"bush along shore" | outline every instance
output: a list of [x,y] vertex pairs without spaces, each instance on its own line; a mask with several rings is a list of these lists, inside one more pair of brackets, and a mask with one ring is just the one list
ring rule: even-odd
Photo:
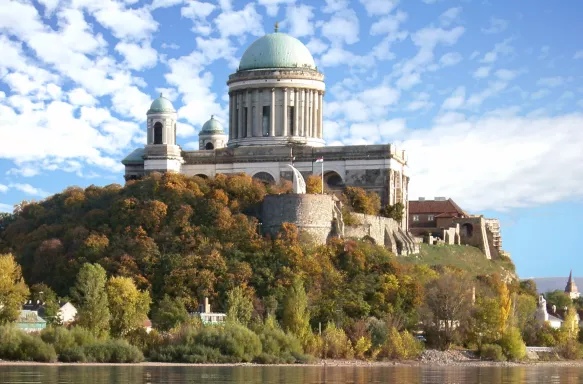
[[[12,214],[0,214],[0,359],[29,361],[104,362],[260,363],[274,364],[305,363],[320,359],[371,361],[417,360],[424,348],[445,351],[458,348],[469,349],[486,361],[522,361],[526,356],[526,345],[554,347],[561,359],[580,359],[581,343],[576,311],[583,306],[583,300],[572,300],[561,291],[546,295],[548,304],[564,310],[564,322],[559,330],[535,320],[538,295],[533,281],[518,282],[511,274],[498,273],[514,269],[510,260],[483,260],[479,269],[473,268],[475,252],[464,253],[464,247],[443,246],[429,256],[432,266],[420,259],[413,263],[369,242],[334,238],[319,246],[292,224],[283,224],[276,238],[264,237],[253,213],[266,195],[289,193],[291,185],[265,185],[245,175],[220,175],[208,179],[172,174],[153,174],[123,186],[69,188],[40,202],[21,202]],[[398,219],[403,207],[381,206],[377,196],[356,188],[348,188],[341,194],[346,218],[351,212],[381,214]],[[37,334],[27,334],[15,329],[24,301],[42,301],[48,328]],[[226,313],[227,322],[222,325],[203,325],[194,313],[204,297],[209,297],[216,311]],[[60,301],[71,302],[78,310],[73,323],[64,328],[58,314]],[[321,193],[319,179],[308,179],[308,192]],[[465,261],[451,266],[452,251]],[[143,325],[150,318],[154,331],[147,333]]]

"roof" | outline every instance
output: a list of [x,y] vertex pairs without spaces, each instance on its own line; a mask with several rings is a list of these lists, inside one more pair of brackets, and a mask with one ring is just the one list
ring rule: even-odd
[[466,217],[469,215],[464,211],[451,199],[442,200],[409,201],[409,214],[433,214],[440,217]]
[[127,165],[140,165],[144,163],[143,157],[145,149],[143,148],[139,148],[132,151],[127,157],[122,160],[122,164]]
[[242,56],[238,71],[248,70],[278,68],[300,68],[316,70],[316,66],[313,58],[307,47],[299,40],[289,35],[282,33],[276,32],[264,36],[258,39],[249,46]]
[[214,115],[211,115],[211,119],[204,123],[202,127],[201,133],[224,133],[224,129],[222,125],[219,121],[214,118]]
[[166,98],[161,94],[160,93],[160,97],[156,99],[152,102],[151,106],[147,113],[149,114],[152,113],[161,113],[176,112],[171,102],[171,101]]
[[47,323],[44,319],[40,317],[36,311],[28,310],[21,310],[19,317],[17,321],[18,324],[41,323]]
[[567,284],[565,288],[565,293],[578,293],[578,289],[572,276],[572,271],[571,269]]

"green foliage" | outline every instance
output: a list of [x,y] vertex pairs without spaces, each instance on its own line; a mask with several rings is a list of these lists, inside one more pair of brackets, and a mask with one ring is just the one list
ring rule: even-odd
[[97,335],[105,335],[109,330],[110,312],[108,306],[108,298],[106,292],[106,272],[99,264],[86,264],[83,265],[77,277],[77,281],[71,292],[72,299],[77,309],[76,322],[79,326],[87,328]]
[[27,334],[20,330],[7,326],[0,326],[0,359],[23,361],[52,362],[57,361],[57,356],[53,347],[45,342],[37,336]]
[[132,331],[142,328],[150,308],[151,299],[148,292],[139,291],[131,278],[123,277],[111,277],[107,283],[107,293],[109,305],[111,334],[116,337],[121,337]]
[[303,359],[303,350],[299,341],[296,337],[288,333],[287,334],[280,328],[271,316],[266,322],[266,324],[260,327],[256,332],[261,342],[262,348],[262,353],[257,357],[257,361],[261,363],[271,364],[278,363],[294,363]]
[[5,324],[14,321],[18,318],[22,306],[29,294],[29,290],[24,281],[20,267],[11,254],[0,255],[0,304],[0,324]]
[[325,351],[325,357],[336,359],[342,358],[351,359],[354,357],[354,351],[350,341],[343,329],[337,328],[334,323],[328,323],[322,336],[323,336]]
[[482,359],[496,361],[505,361],[506,359],[501,346],[494,344],[483,344],[480,349],[480,356]]
[[143,361],[143,353],[136,347],[131,345],[123,340],[109,340],[109,341],[101,343],[86,345],[83,350],[87,362],[110,363],[134,363]]
[[395,220],[400,223],[402,221],[404,213],[404,205],[399,202],[393,205],[385,205],[380,211],[380,215],[386,217],[391,218]]
[[556,290],[554,291],[546,292],[544,295],[547,302],[550,306],[554,305],[558,308],[571,307],[573,303],[569,295],[564,292],[560,290]]
[[47,285],[43,283],[39,283],[41,284],[36,284],[30,287],[30,297],[33,302],[41,301],[43,304],[44,311],[42,317],[46,320],[48,324],[54,324],[58,325],[61,321],[58,316],[58,313],[60,308],[58,299],[56,293]]
[[189,316],[184,304],[184,300],[181,298],[172,299],[169,295],[164,295],[163,299],[159,302],[153,311],[152,317],[153,327],[161,331],[167,331],[178,326],[187,320]]
[[299,279],[295,279],[293,283],[288,289],[286,293],[284,303],[282,324],[284,329],[297,337],[302,343],[305,346],[311,334],[310,325],[309,326],[310,316],[308,309],[308,299],[302,281]]
[[566,359],[573,360],[580,360],[583,356],[583,348],[581,344],[577,340],[573,339],[567,339],[556,348],[560,356]]
[[243,325],[247,325],[251,319],[253,311],[253,303],[251,298],[242,287],[235,287],[227,293],[227,301],[226,305],[227,309],[227,318],[231,321],[237,322]]
[[501,347],[504,354],[508,360],[522,360],[526,355],[526,346],[521,336],[519,328],[513,327],[509,327],[504,333],[499,343]]

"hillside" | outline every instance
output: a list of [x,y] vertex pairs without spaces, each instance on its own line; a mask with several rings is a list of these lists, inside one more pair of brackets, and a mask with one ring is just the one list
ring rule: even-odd
[[450,265],[469,272],[474,275],[486,275],[498,273],[502,276],[506,276],[511,277],[514,281],[518,278],[515,273],[515,268],[513,264],[510,260],[488,260],[478,248],[462,245],[448,245],[430,246],[426,244],[421,244],[421,252],[419,255],[403,258],[402,263],[437,265]]
[[[559,290],[563,291],[564,290],[568,280],[568,275],[563,277],[551,277],[535,278],[531,278],[536,282],[537,291],[540,293],[545,293],[551,291]],[[573,277],[576,284],[582,282],[581,286],[583,286],[583,277]]]

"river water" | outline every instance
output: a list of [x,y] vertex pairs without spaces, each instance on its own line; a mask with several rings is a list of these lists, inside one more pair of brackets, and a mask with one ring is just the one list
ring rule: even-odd
[[135,384],[142,383],[188,383],[225,384],[229,383],[262,384],[287,383],[294,384],[322,383],[339,384],[380,383],[414,384],[419,383],[460,384],[544,383],[548,384],[555,383],[568,384],[583,383],[583,368],[577,367],[542,366],[516,367],[431,367],[427,366],[343,367],[251,367],[151,366],[0,366],[0,383],[63,383],[102,384],[125,383]]

